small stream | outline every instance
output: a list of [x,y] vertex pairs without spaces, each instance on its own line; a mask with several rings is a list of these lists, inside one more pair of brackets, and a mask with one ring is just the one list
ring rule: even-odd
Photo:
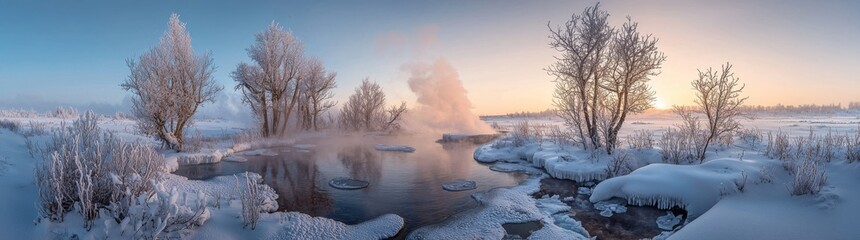
[[[573,208],[568,214],[574,219],[579,220],[591,236],[595,236],[599,239],[636,239],[651,238],[658,235],[664,231],[657,226],[656,219],[667,214],[667,210],[661,210],[655,207],[626,205],[626,213],[616,213],[609,217],[602,216],[600,210],[595,209],[594,204],[588,201],[588,195],[576,193],[580,185],[592,188],[596,183],[590,182],[581,184],[576,181],[550,178],[541,179],[541,189],[532,196],[538,199],[546,195],[558,195],[561,200]],[[530,224],[535,228],[526,230],[519,226],[518,235],[522,237],[521,233],[531,231],[537,231],[541,225]],[[671,210],[674,215],[686,215],[685,211],[676,208]],[[623,205],[626,201],[621,199],[609,200]],[[509,230],[508,234],[515,234]]]

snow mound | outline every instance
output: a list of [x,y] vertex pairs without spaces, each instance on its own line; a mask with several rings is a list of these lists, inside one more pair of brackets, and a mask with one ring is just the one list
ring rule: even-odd
[[507,163],[494,163],[490,168],[491,170],[500,172],[513,173],[524,173],[532,175],[540,175],[544,173],[541,170],[530,166],[525,166],[521,164]]
[[407,152],[414,152],[416,149],[414,147],[399,145],[391,145],[377,144],[376,146],[375,144],[375,149],[379,151],[388,151]]
[[259,193],[262,199],[261,209],[267,212],[273,212],[278,210],[278,204],[276,200],[278,196],[272,188],[262,183],[262,178],[259,174],[249,172],[226,176],[219,176],[204,181],[196,180],[190,180],[182,176],[171,174],[165,174],[162,184],[167,189],[175,188],[180,192],[192,192],[199,191],[209,196],[221,196],[217,199],[240,199],[241,195],[241,191],[245,188],[246,184],[245,174],[249,174],[251,178],[256,178],[258,183]]
[[442,188],[448,191],[460,191],[471,190],[476,189],[477,186],[475,181],[471,181],[463,179],[457,179],[452,182],[448,183],[442,185]]
[[[576,148],[563,147],[551,142],[528,142],[518,146],[509,138],[503,138],[482,146],[476,149],[474,155],[475,160],[484,163],[504,162],[509,163],[518,163],[524,160],[531,163],[529,165],[543,169],[551,176],[555,178],[573,180],[578,182],[599,181],[605,180],[608,176],[606,170],[612,156],[599,153],[595,154]],[[658,151],[652,149],[650,150],[631,151],[632,155],[631,164],[637,167],[660,161],[660,155]]]
[[514,147],[509,140],[504,139],[500,139],[491,143],[483,145],[477,148],[474,153],[473,156],[475,160],[484,163],[493,163],[498,161],[505,162],[514,162],[528,159],[530,155],[537,151],[540,146],[534,143],[525,145],[524,146]]
[[[732,194],[738,191],[738,184],[754,184],[754,179],[759,179],[763,163],[754,161],[743,161],[735,159],[724,158],[714,160],[698,165],[685,165],[653,164],[637,169],[628,175],[608,179],[600,183],[595,187],[589,200],[593,203],[617,197],[626,199],[628,204],[642,206],[656,206],[662,209],[666,209],[677,206],[687,210],[689,215],[694,218],[699,216],[716,204],[723,195]],[[747,182],[742,181],[747,174]]]
[[312,144],[295,144],[291,146],[294,148],[307,150],[311,149],[316,148],[316,145]]
[[671,211],[667,211],[667,215],[661,216],[656,219],[657,226],[661,229],[670,231],[674,229],[674,227],[680,223],[681,223],[682,217],[681,215],[675,216]]
[[190,165],[203,164],[216,163],[220,161],[222,157],[229,154],[229,152],[225,152],[223,151],[209,149],[194,153],[181,153],[167,154],[164,158],[171,158],[168,163],[175,161],[179,165]]
[[483,144],[492,141],[500,136],[500,134],[480,134],[476,135],[462,134],[455,134],[447,133],[442,135],[442,139],[441,139],[436,142],[443,143],[454,143],[467,142],[477,144]]
[[392,214],[386,214],[371,220],[354,225],[347,225],[337,221],[320,217],[312,217],[303,213],[289,212],[285,213],[281,212],[277,214],[271,214],[266,217],[279,219],[282,223],[278,225],[279,229],[269,236],[262,239],[384,239],[392,237],[396,235],[404,225],[404,220],[399,216]]
[[237,154],[244,156],[269,156],[269,157],[278,155],[278,153],[272,150],[268,149],[256,149],[258,150],[253,150],[240,152]]
[[370,184],[366,181],[354,179],[344,177],[337,177],[329,180],[329,185],[334,188],[346,190],[352,190],[365,188]]
[[[556,239],[589,239],[579,233],[561,228],[555,225],[552,217],[545,214],[543,210],[537,207],[537,200],[529,195],[538,191],[540,184],[540,177],[528,179],[520,185],[512,188],[495,188],[485,192],[475,193],[471,195],[480,205],[479,207],[456,215],[443,223],[422,227],[410,233],[407,239],[502,239],[506,233],[502,225],[506,223],[520,223],[532,221],[541,221],[545,226],[532,234],[532,238],[541,239],[545,237],[556,237]],[[558,206],[550,198],[545,200],[542,206]],[[546,209],[547,213],[554,211]]]
[[246,158],[241,156],[231,155],[232,156],[227,156],[221,159],[222,161],[233,162],[246,162],[249,160]]

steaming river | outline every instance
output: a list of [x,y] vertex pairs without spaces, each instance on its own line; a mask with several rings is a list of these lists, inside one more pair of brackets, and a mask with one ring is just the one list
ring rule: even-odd
[[[476,207],[477,203],[471,199],[470,194],[498,187],[515,186],[525,179],[526,175],[495,172],[473,160],[473,153],[477,145],[468,143],[454,144],[441,144],[434,142],[441,136],[416,135],[412,136],[390,137],[368,136],[349,140],[315,139],[301,142],[317,146],[309,149],[290,147],[275,148],[276,156],[248,156],[249,161],[244,163],[226,162],[200,165],[182,166],[174,173],[193,179],[206,179],[221,175],[229,175],[246,171],[262,174],[265,183],[275,189],[279,196],[280,210],[301,212],[314,216],[322,216],[350,224],[355,224],[388,213],[393,213],[405,218],[405,228],[397,237],[402,238],[409,232],[419,227],[440,222],[457,213]],[[337,177],[348,177],[367,181],[371,184],[367,188],[356,190],[341,190],[330,187],[327,181]],[[477,181],[477,189],[457,192],[450,192],[442,189],[441,185],[457,179]],[[374,149],[375,144],[409,145],[416,148],[416,152],[382,152]]]

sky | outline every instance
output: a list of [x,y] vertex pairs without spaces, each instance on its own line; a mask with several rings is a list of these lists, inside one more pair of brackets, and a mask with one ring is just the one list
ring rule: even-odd
[[[236,112],[244,109],[234,89],[235,84],[229,75],[240,62],[250,62],[246,50],[253,42],[255,34],[274,21],[290,31],[304,43],[306,54],[320,58],[328,69],[338,73],[336,99],[342,102],[365,77],[380,83],[392,101],[416,102],[408,86],[409,73],[404,66],[444,59],[456,70],[471,100],[474,112],[480,114],[498,114],[549,109],[552,104],[553,79],[544,69],[553,63],[556,52],[549,47],[547,24],[558,25],[597,1],[324,1],[302,2],[280,1],[34,1],[0,0],[0,107],[32,108],[39,109],[62,105],[80,106],[108,111],[127,108],[130,94],[119,87],[129,73],[126,60],[135,58],[155,45],[165,30],[170,13],[178,13],[192,37],[192,45],[199,54],[210,50],[216,67],[215,80],[226,87],[216,104],[209,105],[210,112]],[[650,83],[656,94],[658,107],[692,104],[693,94],[689,84],[697,76],[697,70],[732,62],[736,74],[746,86],[745,93],[753,105],[846,103],[860,100],[857,92],[860,82],[860,1],[602,1],[601,5],[610,13],[610,23],[618,26],[629,16],[640,24],[640,31],[658,37],[658,48],[668,56],[660,72]]]

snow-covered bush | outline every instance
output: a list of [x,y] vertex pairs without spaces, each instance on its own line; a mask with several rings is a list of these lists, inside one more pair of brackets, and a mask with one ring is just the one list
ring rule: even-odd
[[664,132],[658,142],[658,146],[664,163],[677,164],[681,164],[686,163],[694,159],[696,155],[695,148],[690,146],[692,140],[690,140],[689,136],[680,130],[669,128]]
[[13,118],[33,118],[40,117],[39,113],[33,110],[29,110],[9,109],[4,109],[0,110],[0,117]]
[[260,212],[262,211],[261,207],[263,199],[259,196],[259,184],[257,184],[257,179],[246,172],[244,175],[245,179],[245,185],[241,191],[241,196],[242,216],[244,223],[244,227],[249,227],[254,230],[260,217]]
[[654,144],[653,132],[644,129],[642,130],[637,130],[631,135],[627,136],[627,142],[629,147],[635,149],[652,149]]
[[856,162],[860,162],[860,128],[855,132],[854,136],[849,136],[851,137],[846,136],[844,141],[846,153],[845,155],[847,162],[851,163]]
[[717,137],[716,142],[721,149],[725,149],[734,146],[734,142],[735,140],[734,132],[727,132]]
[[694,158],[702,162],[704,158],[708,138],[708,131],[703,127],[699,120],[699,117],[695,115],[695,109],[687,107],[674,106],[673,111],[681,117],[682,121],[680,125],[675,126],[678,130],[681,140],[686,147],[686,151],[691,154],[690,158]]
[[168,191],[158,184],[153,183],[154,194],[148,194],[140,195],[130,206],[128,215],[119,222],[120,235],[135,239],[175,239],[181,238],[180,231],[199,226],[209,219],[211,214],[207,207],[207,195],[201,191],[197,192],[196,198],[190,199],[186,192],[178,193],[174,187]]
[[12,132],[20,132],[21,128],[21,123],[17,121],[5,119],[0,119],[0,129],[6,129]]
[[514,123],[511,128],[510,133],[511,141],[514,146],[520,146],[524,145],[529,142],[532,138],[533,133],[528,120],[523,120]]
[[85,221],[85,228],[89,229],[98,215],[100,209],[104,208],[112,212],[117,221],[125,216],[132,201],[131,199],[141,195],[150,195],[152,189],[147,185],[157,181],[163,169],[164,158],[149,145],[142,143],[126,143],[116,138],[111,133],[102,133],[97,124],[97,117],[91,110],[67,127],[63,124],[52,132],[50,139],[43,149],[39,149],[42,158],[35,168],[36,182],[39,189],[39,204],[40,216],[53,221],[63,221],[64,216],[73,206],[80,211]]
[[777,131],[775,135],[772,132],[768,132],[768,144],[765,150],[765,155],[774,158],[781,160],[786,160],[790,158],[790,153],[789,138],[787,134],[781,131]]
[[744,129],[739,130],[738,134],[741,141],[746,144],[753,147],[757,146],[762,143],[763,139],[764,141],[764,136],[761,130],[757,128],[742,128]]
[[577,144],[576,138],[571,131],[563,129],[557,125],[551,125],[549,127],[547,135],[550,141],[560,146],[572,146]]
[[635,170],[634,167],[630,161],[632,157],[627,151],[620,150],[613,154],[608,165],[606,170],[608,178],[612,178],[613,177],[626,175]]
[[791,195],[797,195],[814,194],[818,193],[826,182],[826,170],[824,166],[812,158],[804,158],[796,167],[794,171],[794,177],[790,189]]
[[132,201],[140,195],[147,195],[153,192],[153,182],[159,182],[164,167],[165,161],[162,155],[149,145],[137,142],[129,143],[122,141],[114,140],[111,146],[112,156],[110,160],[108,168],[110,171],[108,174],[113,185],[109,207],[115,219],[119,220],[128,215],[129,209],[133,204]]
[[46,122],[30,121],[28,125],[29,127],[30,128],[23,132],[24,137],[25,136],[31,136],[44,135],[48,133],[48,129],[47,124]]
[[52,117],[66,119],[75,118],[79,116],[78,110],[76,108],[72,107],[65,108],[61,106],[58,106],[51,114]]

